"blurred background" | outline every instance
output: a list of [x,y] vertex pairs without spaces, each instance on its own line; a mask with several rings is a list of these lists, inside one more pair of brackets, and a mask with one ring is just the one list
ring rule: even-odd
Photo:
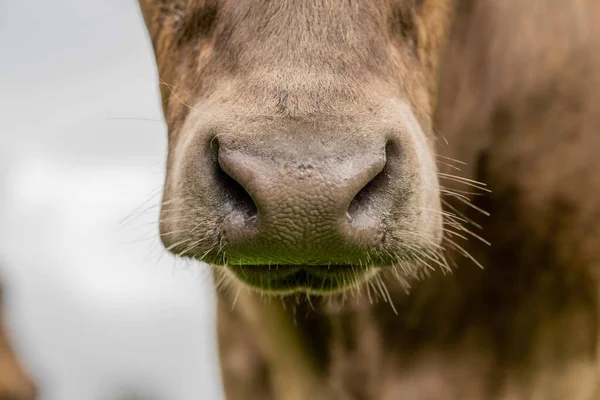
[[160,110],[157,79],[151,47],[135,0],[0,0],[0,257],[0,275],[5,287],[5,319],[10,338],[23,364],[39,384],[42,400],[182,400],[223,398],[217,360],[213,297],[207,266],[174,260],[158,245],[157,222],[166,149],[166,130]]

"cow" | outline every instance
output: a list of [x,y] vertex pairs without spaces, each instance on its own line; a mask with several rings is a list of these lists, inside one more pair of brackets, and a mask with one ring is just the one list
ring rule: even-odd
[[600,5],[597,0],[139,0],[156,58],[164,116],[168,130],[168,152],[159,234],[168,252],[210,264],[217,294],[220,365],[227,399],[297,399],[590,400],[600,398],[599,370],[600,162],[595,162],[600,146]]

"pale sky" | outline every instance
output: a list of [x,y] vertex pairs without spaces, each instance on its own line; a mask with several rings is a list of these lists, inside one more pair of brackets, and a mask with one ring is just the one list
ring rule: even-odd
[[[150,400],[222,399],[216,354],[213,295],[206,265],[178,262],[163,253],[157,241],[157,213],[166,148],[166,130],[161,118],[153,57],[135,0],[0,0],[0,115],[0,271],[7,285],[7,315],[10,331],[24,363],[40,383],[44,400],[118,400],[119,391],[138,391]],[[124,218],[134,210],[148,210],[123,222]]]

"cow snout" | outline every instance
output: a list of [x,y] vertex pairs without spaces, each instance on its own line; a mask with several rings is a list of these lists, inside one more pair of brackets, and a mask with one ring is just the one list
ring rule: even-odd
[[306,118],[288,118],[249,117],[241,112],[214,112],[195,115],[182,127],[181,134],[171,148],[161,216],[161,237],[167,249],[178,256],[199,259],[215,266],[217,271],[234,274],[237,280],[265,292],[297,292],[330,293],[357,285],[384,268],[399,265],[405,275],[415,276],[418,270],[417,259],[429,256],[439,248],[442,226],[436,169],[429,143],[412,114],[401,102],[387,104],[362,118],[353,116]]
[[[225,201],[231,202],[231,211],[224,220],[222,234],[228,249],[228,261],[233,264],[301,264],[306,265],[359,264],[366,251],[376,246],[381,239],[381,199],[386,161],[385,144],[370,150],[361,147],[353,153],[320,155],[305,151],[295,154],[285,149],[274,149],[264,152],[254,152],[220,146],[218,156],[219,168],[224,172],[225,190]],[[295,145],[288,143],[288,150]]]

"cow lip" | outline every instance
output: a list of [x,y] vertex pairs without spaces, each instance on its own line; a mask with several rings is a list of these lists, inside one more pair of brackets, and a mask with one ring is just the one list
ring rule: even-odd
[[251,273],[269,273],[273,272],[280,273],[286,273],[304,271],[311,273],[337,273],[351,269],[357,268],[351,265],[341,264],[319,265],[306,265],[284,264],[258,264],[242,265],[230,264],[229,267],[239,268]]
[[304,291],[316,293],[329,293],[345,289],[363,278],[372,268],[358,267],[350,265],[343,265],[338,264],[334,265],[227,265],[238,279],[250,286],[265,292],[285,292]]

